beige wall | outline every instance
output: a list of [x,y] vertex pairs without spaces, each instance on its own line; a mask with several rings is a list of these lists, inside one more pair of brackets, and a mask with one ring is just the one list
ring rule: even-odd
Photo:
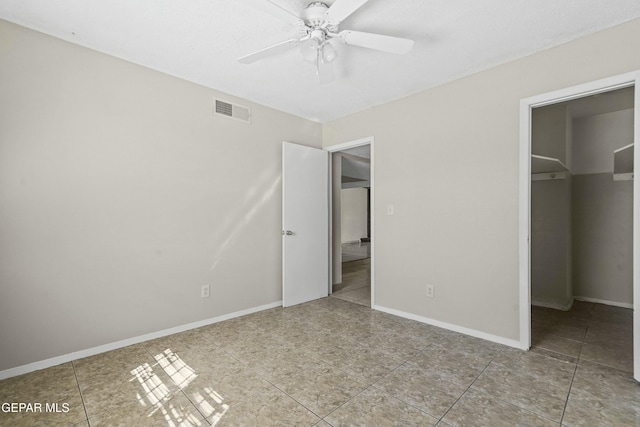
[[559,159],[563,164],[567,165],[567,108],[566,104],[557,104],[533,109],[531,116],[531,134],[532,154],[545,156]]
[[613,181],[611,173],[577,175],[573,177],[574,184],[572,193],[573,251],[574,295],[578,298],[588,298],[620,304],[633,305],[633,189],[634,181]]
[[341,205],[342,209],[341,214],[341,220],[342,224],[341,231],[341,242],[359,242],[361,238],[367,237],[367,188],[348,188],[341,190]]
[[[0,21],[0,326],[0,370],[280,300],[281,259],[280,214],[280,144],[282,140],[327,146],[368,136],[375,136],[376,226],[376,304],[506,338],[518,340],[518,105],[522,98],[640,68],[637,41],[640,36],[640,19],[614,28],[322,126],[228,96],[223,98],[253,107],[252,125],[212,116],[212,99],[216,92]],[[211,299],[199,299],[200,285],[211,284]],[[435,299],[425,298],[426,283],[435,285]],[[386,204],[395,204],[395,216],[386,216]]]
[[[0,20],[0,371],[29,363],[281,300],[281,144],[283,140],[321,146],[321,125],[244,101],[7,23]],[[251,125],[212,115],[213,96],[252,107]],[[200,286],[211,285],[211,298],[200,299]]]
[[569,174],[565,179],[531,181],[531,300],[533,304],[559,309],[567,310],[573,302],[572,249],[572,209],[571,205],[572,189],[572,178]]
[[[323,129],[323,145],[327,146],[368,136],[375,137],[375,299],[376,305],[519,341],[518,242],[518,180],[519,102],[523,98],[606,77],[640,69],[637,41],[640,37],[640,19],[507,64],[326,124]],[[435,284],[435,299],[426,298],[425,284]],[[386,216],[386,204],[395,204],[395,216]]]
[[573,231],[574,253],[573,263],[574,279],[574,296],[629,305],[633,303],[633,181],[614,181],[612,176],[613,168],[613,150],[627,145],[633,141],[633,108],[615,112],[579,118],[573,121],[574,133],[573,151],[575,172],[573,194]]
[[331,154],[332,167],[331,170],[332,174],[331,205],[332,212],[331,213],[332,241],[331,239],[332,249],[331,253],[332,259],[331,261],[332,285],[336,285],[342,283],[342,247],[341,243],[342,229],[342,185],[341,181],[342,169],[342,155],[339,151]]
[[[546,180],[531,180],[531,232],[530,236],[531,248],[531,300],[533,304],[562,309],[568,309],[573,301],[571,266],[571,176],[564,179]],[[567,166],[572,157],[566,155],[571,142],[568,137],[571,121],[567,117],[567,105],[563,103],[533,109],[531,116],[531,153],[559,159]]]
[[572,149],[573,163],[572,173],[576,175],[587,174],[613,173],[614,151],[633,142],[634,120],[634,108],[608,113],[589,116],[573,119],[573,126],[574,131],[573,136],[574,140]]

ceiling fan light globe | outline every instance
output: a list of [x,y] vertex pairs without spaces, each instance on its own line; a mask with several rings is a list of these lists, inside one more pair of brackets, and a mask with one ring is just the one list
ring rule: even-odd
[[326,62],[332,62],[336,59],[337,55],[337,53],[335,49],[331,44],[327,43],[322,47],[322,53],[323,61]]
[[300,44],[300,51],[304,60],[308,62],[315,62],[317,59],[319,46],[317,40],[311,39],[307,41]]

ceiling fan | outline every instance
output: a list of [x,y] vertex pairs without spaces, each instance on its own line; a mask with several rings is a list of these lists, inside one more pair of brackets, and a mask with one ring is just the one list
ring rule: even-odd
[[335,0],[331,6],[323,2],[316,1],[309,3],[300,16],[282,7],[272,0],[265,0],[271,6],[272,12],[278,16],[297,25],[299,34],[297,38],[287,40],[238,58],[239,63],[249,64],[274,54],[279,53],[298,46],[305,60],[315,63],[321,85],[335,80],[333,62],[338,55],[332,43],[339,42],[348,45],[358,46],[396,54],[404,54],[410,51],[414,44],[413,40],[365,32],[346,30],[339,31],[339,24],[369,0]]

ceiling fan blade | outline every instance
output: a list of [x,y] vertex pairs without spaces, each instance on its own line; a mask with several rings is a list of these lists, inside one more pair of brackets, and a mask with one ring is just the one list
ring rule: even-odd
[[274,0],[245,0],[252,8],[258,9],[275,17],[287,23],[292,24],[300,23],[301,19],[297,14],[282,6],[278,2]]
[[255,62],[271,55],[285,51],[293,47],[298,45],[299,41],[298,39],[291,39],[286,41],[276,44],[238,58],[238,62],[245,64],[249,64]]
[[285,8],[273,0],[266,0],[271,6],[270,8],[273,15],[278,17],[288,22],[295,21],[299,21],[302,19],[298,15],[288,9]]
[[389,36],[377,34],[356,31],[344,30],[339,33],[340,38],[346,45],[352,45],[398,54],[404,54],[410,51],[414,44],[413,40]]
[[329,84],[335,80],[335,72],[334,67],[332,62],[324,61],[319,56],[317,64],[317,70],[319,81],[321,85]]
[[369,0],[336,0],[329,8],[325,15],[325,19],[332,22],[336,24],[341,22],[366,3]]

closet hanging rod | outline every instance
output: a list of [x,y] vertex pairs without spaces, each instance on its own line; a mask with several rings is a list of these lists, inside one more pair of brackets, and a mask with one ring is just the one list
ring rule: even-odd
[[564,171],[566,172],[558,172],[542,173],[532,174],[531,177],[531,181],[533,182],[537,181],[554,180],[563,180],[567,178],[568,175],[569,177],[569,172]]

